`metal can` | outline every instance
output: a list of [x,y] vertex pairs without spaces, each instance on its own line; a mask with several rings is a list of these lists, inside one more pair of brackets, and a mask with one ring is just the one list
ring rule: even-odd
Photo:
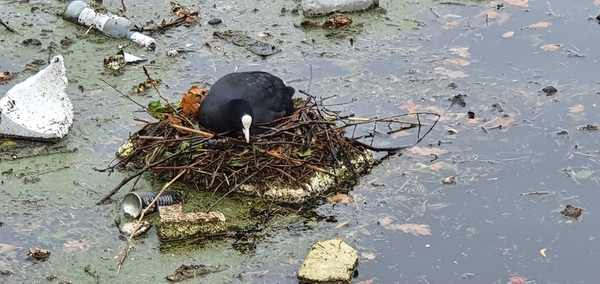
[[[122,205],[125,214],[133,218],[139,217],[144,210],[149,206],[158,194],[158,192],[154,193],[148,192],[130,192],[124,196]],[[182,202],[181,201],[181,197],[177,192],[173,191],[165,191],[158,199],[151,209],[149,209],[147,213],[152,213],[157,212],[159,206],[166,206]]]

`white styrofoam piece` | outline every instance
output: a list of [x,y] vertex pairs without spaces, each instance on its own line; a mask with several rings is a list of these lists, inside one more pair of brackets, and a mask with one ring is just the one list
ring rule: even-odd
[[333,12],[347,12],[358,11],[367,9],[372,6],[379,6],[379,0],[302,0],[303,15],[310,17],[316,16],[323,15]]
[[0,100],[0,134],[30,138],[53,139],[62,138],[66,136],[73,122],[73,106],[66,92],[68,81],[63,57],[59,55],[53,58],[49,66],[10,89]]

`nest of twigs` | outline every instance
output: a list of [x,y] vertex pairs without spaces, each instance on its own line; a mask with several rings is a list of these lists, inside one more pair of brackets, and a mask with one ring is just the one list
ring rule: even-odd
[[176,175],[184,181],[195,184],[195,188],[204,189],[210,192],[220,191],[227,194],[233,192],[255,195],[284,203],[299,203],[326,192],[347,181],[353,181],[367,173],[377,161],[371,151],[384,151],[394,153],[406,147],[378,148],[361,142],[362,137],[352,137],[358,125],[384,123],[390,128],[391,123],[399,125],[394,131],[420,126],[420,124],[397,120],[398,116],[376,119],[360,119],[341,115],[323,105],[323,101],[307,94],[308,99],[296,102],[296,110],[292,115],[258,127],[265,129],[264,133],[253,136],[250,143],[242,139],[228,137],[216,134],[197,126],[195,118],[186,117],[179,109],[162,120],[148,124],[130,138],[117,152],[118,160],[107,169],[122,168],[137,169],[137,173],[124,180],[108,197],[129,181],[147,171],[151,170],[167,180]]

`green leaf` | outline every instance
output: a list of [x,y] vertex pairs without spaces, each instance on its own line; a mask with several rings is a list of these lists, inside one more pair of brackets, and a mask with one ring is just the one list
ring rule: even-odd
[[190,142],[188,141],[183,141],[180,146],[180,150],[183,150],[181,151],[188,149],[190,146]]
[[6,141],[1,144],[0,145],[0,149],[4,149],[3,150],[13,147],[14,147],[18,145],[15,141]]
[[240,160],[235,160],[230,163],[230,166],[237,167],[242,167],[246,165],[247,164],[246,161]]
[[294,155],[301,158],[307,157],[312,155],[312,150],[310,149],[305,150],[307,151],[301,152],[295,152]]
[[586,169],[575,173],[575,178],[578,179],[586,179],[593,175],[594,172],[592,170]]

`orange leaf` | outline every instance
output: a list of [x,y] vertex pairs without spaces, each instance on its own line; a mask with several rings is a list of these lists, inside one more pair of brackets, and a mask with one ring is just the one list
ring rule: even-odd
[[165,114],[165,115],[168,119],[171,124],[174,125],[182,126],[182,120],[178,118],[171,114]]
[[442,169],[443,165],[443,163],[442,162],[439,162],[429,165],[429,169],[432,170],[436,171]]
[[531,25],[527,27],[531,29],[544,28],[548,28],[553,23],[549,22],[540,22]]
[[405,233],[410,233],[416,236],[427,235],[431,235],[431,230],[429,226],[430,225],[422,224],[410,223],[407,223],[403,224],[391,224],[383,227],[387,228],[385,229],[396,230],[400,230],[404,232]]
[[345,194],[338,193],[337,195],[331,196],[327,198],[328,202],[332,204],[339,203],[351,203],[355,200],[353,198]]
[[415,113],[419,111],[420,107],[419,105],[414,104],[413,100],[411,99],[404,104],[405,105],[400,106],[400,109],[404,109],[406,110],[410,113]]
[[555,51],[559,49],[562,45],[556,44],[548,44],[540,46],[541,49],[545,51]]
[[570,108],[570,112],[573,113],[579,113],[583,111],[584,110],[584,106],[580,104],[575,106],[574,106]]

